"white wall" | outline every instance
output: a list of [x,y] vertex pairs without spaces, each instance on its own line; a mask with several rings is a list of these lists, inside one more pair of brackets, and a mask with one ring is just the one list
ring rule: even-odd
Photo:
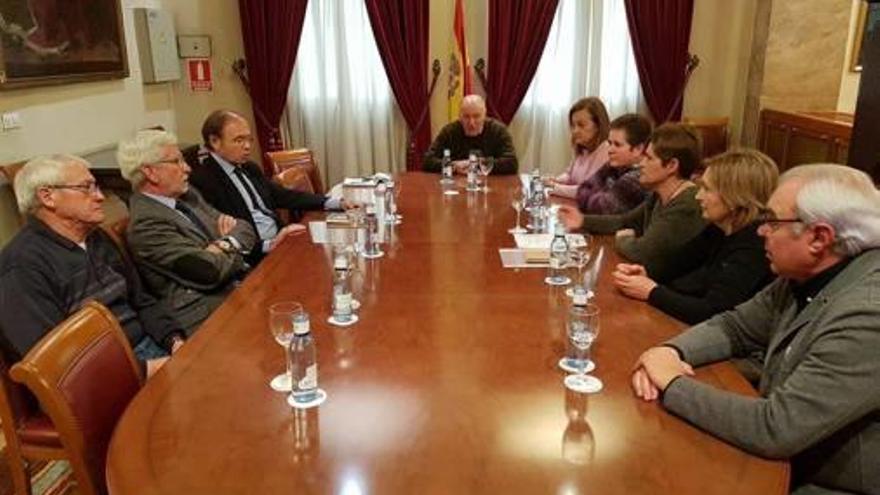
[[756,0],[702,0],[695,2],[689,51],[700,58],[700,64],[692,75],[685,94],[682,116],[695,118],[708,117],[728,117],[730,124],[730,136],[734,143],[738,143],[745,104]]
[[122,138],[143,127],[161,125],[172,130],[176,128],[172,97],[168,84],[143,86],[135,38],[132,7],[158,7],[162,4],[157,0],[124,0],[123,18],[130,72],[127,79],[15,90],[0,92],[0,112],[16,111],[21,114],[22,128],[0,133],[0,163],[22,160],[40,154],[55,152],[87,153],[113,146]]

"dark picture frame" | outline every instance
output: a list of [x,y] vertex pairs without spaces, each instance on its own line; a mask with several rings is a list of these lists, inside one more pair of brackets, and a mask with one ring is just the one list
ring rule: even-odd
[[853,44],[851,52],[850,71],[859,73],[862,69],[862,53],[865,40],[880,33],[880,3],[866,1],[862,0],[859,6],[855,35],[853,39]]
[[121,0],[0,0],[0,90],[110,79],[122,79],[128,77],[129,71],[123,23]]

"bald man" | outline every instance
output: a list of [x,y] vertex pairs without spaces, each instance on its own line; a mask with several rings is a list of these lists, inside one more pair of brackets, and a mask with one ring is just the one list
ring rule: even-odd
[[517,174],[518,164],[511,136],[504,124],[494,119],[486,118],[486,104],[480,95],[469,95],[463,98],[458,121],[447,124],[440,132],[426,153],[423,165],[424,171],[440,173],[444,149],[449,149],[455,172],[461,174],[467,174],[467,161],[470,151],[477,151],[482,157],[493,157],[497,159],[492,174]]

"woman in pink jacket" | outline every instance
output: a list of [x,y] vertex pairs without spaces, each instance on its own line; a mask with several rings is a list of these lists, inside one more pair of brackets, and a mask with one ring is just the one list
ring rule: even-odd
[[575,154],[574,158],[566,171],[553,179],[553,194],[569,198],[575,198],[579,185],[590,178],[603,166],[608,162],[608,149],[609,119],[606,108],[600,99],[595,97],[588,97],[579,100],[572,106],[569,112],[569,120],[571,139]]

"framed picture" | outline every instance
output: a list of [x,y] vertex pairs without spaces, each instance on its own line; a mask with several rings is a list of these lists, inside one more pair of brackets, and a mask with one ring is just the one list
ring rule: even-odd
[[859,72],[862,68],[862,53],[865,42],[875,36],[880,36],[880,3],[870,3],[865,0],[860,2],[853,47],[851,51],[850,70],[854,72]]
[[124,78],[128,76],[128,65],[122,20],[122,8],[120,0],[0,0],[0,89],[8,89],[55,84],[63,84],[93,80]]

